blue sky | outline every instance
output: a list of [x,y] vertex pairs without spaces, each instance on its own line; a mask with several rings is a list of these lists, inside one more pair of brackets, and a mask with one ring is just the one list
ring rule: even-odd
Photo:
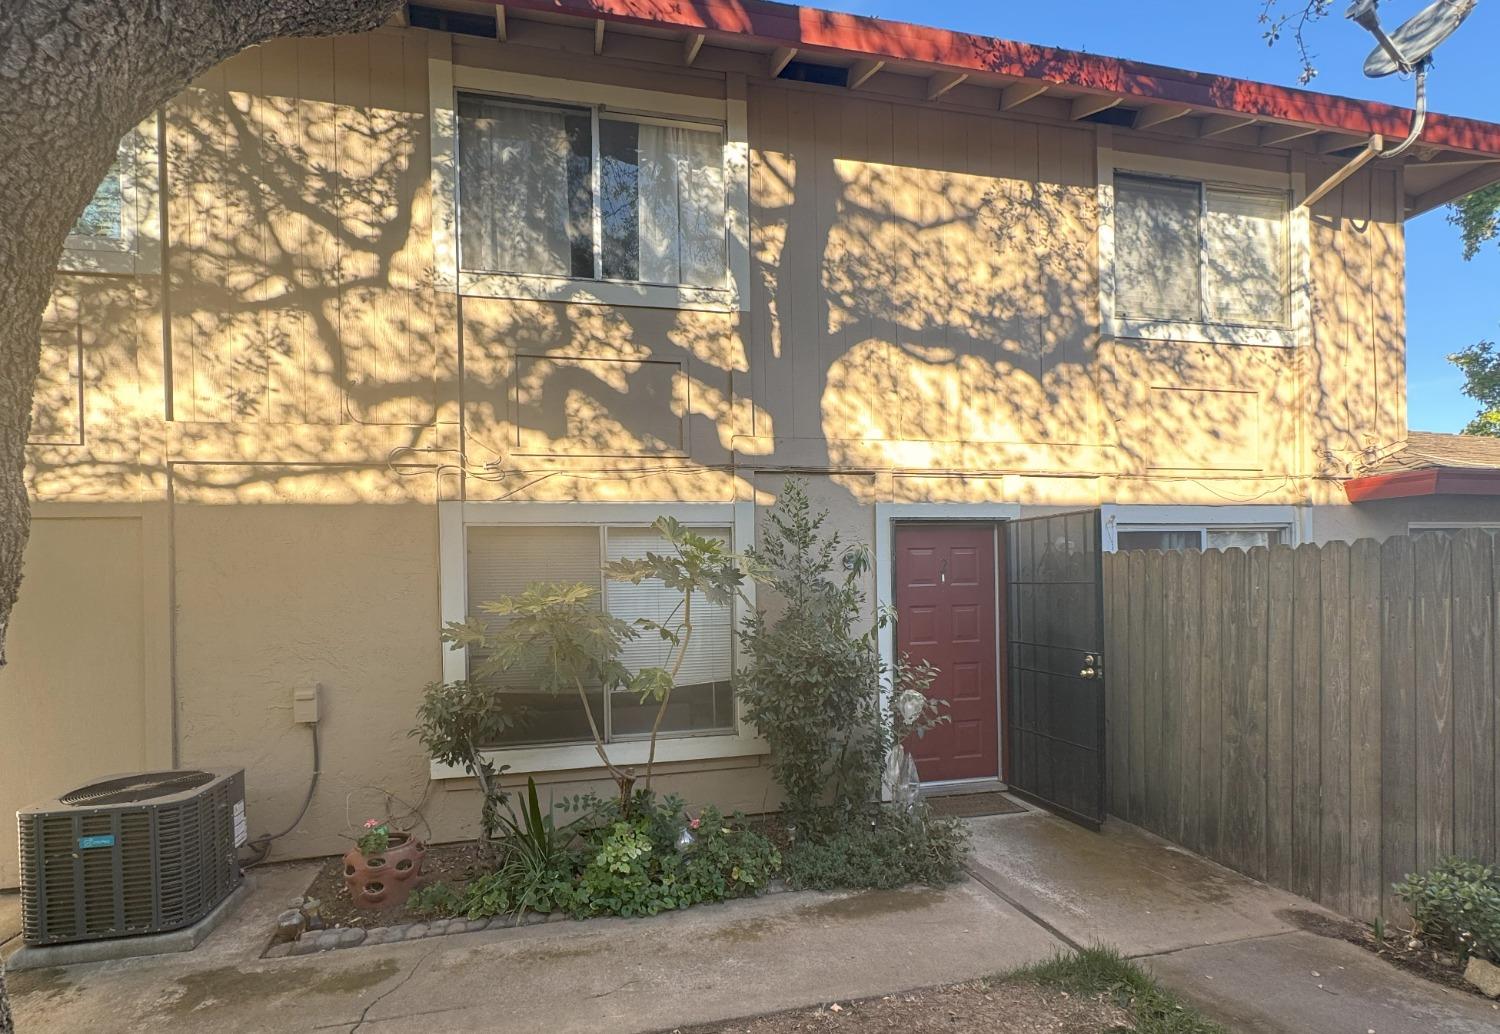
[[[1268,48],[1257,20],[1262,0],[1058,0],[1024,3],[953,0],[812,0],[814,5],[1287,85],[1296,85],[1301,67],[1291,39]],[[1458,235],[1441,208],[1408,223],[1408,418],[1413,429],[1459,431],[1478,407],[1461,393],[1462,380],[1445,355],[1475,341],[1500,337],[1500,249],[1492,242],[1474,261],[1463,261]],[[1495,43],[1500,37],[1500,1],[1480,4],[1457,34],[1440,48],[1429,84],[1432,110],[1500,122],[1500,88],[1495,87]],[[1311,89],[1409,106],[1413,85],[1400,79],[1368,80],[1360,70],[1373,38],[1343,17],[1344,2],[1336,0],[1334,14],[1311,27],[1308,35],[1321,72]],[[1425,5],[1428,0],[1384,0],[1380,7],[1383,21],[1392,27]],[[1297,0],[1279,0],[1289,11]]]

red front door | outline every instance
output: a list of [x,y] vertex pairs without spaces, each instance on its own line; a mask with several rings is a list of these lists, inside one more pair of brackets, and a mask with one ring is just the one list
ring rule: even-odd
[[999,777],[999,727],[997,587],[995,533],[993,524],[937,525],[915,523],[896,526],[895,539],[896,650],[908,654],[913,662],[925,660],[940,670],[928,695],[948,702],[950,721],[907,743],[924,781]]

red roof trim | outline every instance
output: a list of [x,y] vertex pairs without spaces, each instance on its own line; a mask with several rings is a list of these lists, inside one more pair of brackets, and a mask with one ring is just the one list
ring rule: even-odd
[[[755,0],[505,0],[508,8],[760,39],[779,45],[933,64],[960,70],[1029,79],[1131,97],[1317,126],[1335,132],[1403,138],[1410,129],[1412,113],[1405,108],[1240,79],[1148,65],[1142,63],[869,17]],[[1436,146],[1500,156],[1500,125],[1464,118],[1432,114],[1428,119],[1421,140]]]
[[1500,469],[1487,468],[1433,467],[1416,470],[1374,475],[1349,480],[1344,483],[1345,492],[1351,503],[1356,503],[1387,499],[1442,495],[1463,495],[1500,496]]

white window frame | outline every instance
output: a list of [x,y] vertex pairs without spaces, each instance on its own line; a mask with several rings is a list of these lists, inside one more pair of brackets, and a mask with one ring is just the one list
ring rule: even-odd
[[1407,523],[1407,534],[1411,535],[1423,531],[1445,531],[1450,530],[1459,531],[1477,528],[1495,533],[1500,536],[1500,521],[1420,521]]
[[1226,529],[1239,530],[1277,530],[1283,535],[1281,544],[1295,546],[1301,541],[1297,507],[1286,505],[1118,505],[1108,504],[1101,507],[1104,551],[1112,553],[1118,551],[1118,534],[1122,531],[1167,531],[1178,532]]
[[62,272],[125,275],[157,273],[160,269],[158,117],[154,113],[122,137],[118,151],[121,186],[120,237],[102,238],[69,233],[57,267]]
[[[1105,337],[1115,339],[1290,347],[1310,343],[1310,214],[1300,201],[1307,194],[1305,173],[1270,171],[1120,151],[1102,143],[1098,152],[1098,168],[1100,321]],[[1225,186],[1286,193],[1288,199],[1287,248],[1288,323],[1285,327],[1119,317],[1116,308],[1115,195],[1114,180],[1116,173],[1183,180],[1214,186]]]
[[[749,153],[744,76],[726,76],[724,98],[711,98],[458,65],[446,57],[429,57],[429,82],[432,216],[435,280],[465,296],[712,311],[738,311],[747,308],[750,295],[749,228]],[[604,109],[626,115],[722,125],[726,195],[726,280],[722,287],[681,286],[540,275],[471,272],[460,270],[458,244],[458,126],[455,99],[463,91]]]
[[[440,548],[440,605],[443,624],[468,617],[467,580],[467,528],[479,526],[648,526],[659,517],[668,515],[691,527],[731,527],[735,551],[741,551],[754,542],[755,510],[754,502],[714,503],[650,502],[615,503],[467,502],[439,502]],[[657,763],[702,761],[769,754],[769,746],[745,718],[740,700],[735,696],[736,732],[677,733],[658,739],[656,758]],[[496,765],[508,765],[515,774],[601,769],[594,743],[588,742],[501,747],[484,753]],[[648,758],[649,741],[632,739],[608,744],[609,759],[617,765],[643,765]],[[467,653],[443,646],[443,679],[450,682],[467,678]],[[744,615],[754,608],[754,584],[744,585],[745,601],[736,601],[731,618],[735,631]],[[470,778],[463,768],[430,762],[432,779]],[[731,667],[736,671],[740,663],[738,635],[732,635]]]

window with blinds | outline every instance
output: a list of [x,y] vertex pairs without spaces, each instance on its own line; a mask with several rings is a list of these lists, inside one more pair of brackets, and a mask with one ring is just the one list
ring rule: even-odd
[[1115,312],[1117,317],[1220,325],[1284,327],[1289,322],[1288,279],[1288,198],[1286,194],[1184,180],[1121,174],[1115,176]]
[[[599,605],[627,623],[643,618],[674,627],[681,620],[682,598],[655,578],[636,585],[604,579],[604,562],[666,552],[672,547],[651,528],[618,526],[470,526],[467,530],[468,608],[498,628],[502,619],[481,613],[480,604],[520,592],[533,583],[584,583],[599,589]],[[731,680],[733,668],[733,608],[693,598],[692,633],[661,728],[664,735],[734,731],[735,719]],[[540,745],[591,741],[588,721],[578,696],[556,696],[537,690],[533,672],[516,668],[501,679],[500,690],[527,707],[532,717],[494,746]],[[597,723],[609,741],[649,736],[659,702],[642,702],[627,689],[605,694],[600,686],[589,689]],[[626,644],[621,660],[632,672],[648,667],[671,667],[674,646],[650,632]],[[699,534],[731,541],[728,528],[694,528]]]

